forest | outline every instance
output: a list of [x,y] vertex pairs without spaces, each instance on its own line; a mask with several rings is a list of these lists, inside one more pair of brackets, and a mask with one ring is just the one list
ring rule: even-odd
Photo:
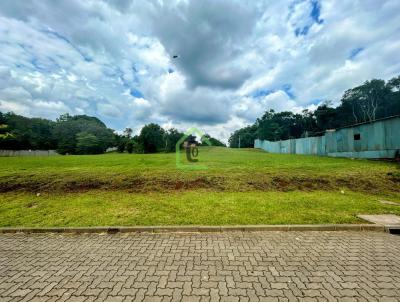
[[[100,154],[105,152],[109,148],[116,148],[116,152],[141,153],[174,152],[176,144],[184,134],[173,128],[166,130],[157,124],[152,123],[144,126],[138,135],[131,136],[133,132],[131,128],[127,128],[120,134],[109,128],[98,118],[85,115],[80,115],[72,116],[68,114],[63,114],[55,121],[39,118],[30,118],[15,114],[11,112],[5,113],[0,113],[0,149],[13,150],[55,150],[60,154]],[[209,135],[205,134],[211,144],[215,146],[226,146],[222,143]],[[192,136],[187,139],[196,140]]]

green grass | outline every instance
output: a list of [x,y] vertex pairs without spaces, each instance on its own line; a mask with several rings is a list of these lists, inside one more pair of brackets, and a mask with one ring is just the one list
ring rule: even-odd
[[177,192],[168,194],[162,193],[136,193],[92,191],[84,193],[52,194],[44,194],[38,197],[34,194],[24,193],[4,193],[0,205],[0,226],[33,226],[37,227],[52,226],[95,226],[118,225],[128,226],[137,225],[192,225],[273,224],[353,223],[360,223],[355,214],[388,213],[400,214],[400,207],[381,204],[376,197],[360,193],[348,192],[343,193],[318,191],[308,192],[214,192],[199,191]]
[[94,156],[25,157],[0,158],[0,226],[68,226],[133,225],[178,225],[201,224],[208,225],[241,224],[341,223],[359,223],[356,214],[389,213],[400,214],[400,206],[380,204],[379,200],[400,201],[400,180],[398,166],[394,163],[309,156],[270,154],[256,150],[242,150],[212,147],[200,148],[199,164],[208,166],[207,170],[178,170],[175,166],[175,154],[109,154]]

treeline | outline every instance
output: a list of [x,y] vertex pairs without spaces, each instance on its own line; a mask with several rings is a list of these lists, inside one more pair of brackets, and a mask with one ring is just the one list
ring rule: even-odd
[[[116,136],[117,144],[116,142],[118,152],[122,152],[126,151],[130,153],[145,153],[168,152],[174,152],[176,149],[176,145],[180,139],[185,135],[174,128],[165,130],[157,124],[152,123],[144,126],[141,130],[140,134],[132,137],[132,129],[126,128],[123,134]],[[196,137],[190,135],[184,140],[199,145],[207,146],[204,139],[206,138],[212,146],[221,146],[225,147],[225,144],[205,133],[204,137],[200,138],[200,142],[197,142]]]
[[[132,129],[128,128],[120,135],[113,130],[108,128],[99,118],[82,115],[72,116],[68,114],[62,115],[54,121],[40,118],[29,118],[9,112],[5,113],[0,113],[0,149],[15,150],[55,150],[61,154],[100,154],[105,152],[109,148],[115,147],[118,152],[141,153],[170,152],[175,151],[175,145],[184,134],[175,129],[165,130],[157,124],[149,124],[144,126],[141,130],[140,134],[132,137]],[[218,146],[224,145],[214,138],[207,136],[213,145]]]
[[273,141],[312,136],[321,135],[327,130],[375,120],[400,114],[400,75],[386,82],[384,80],[374,79],[354,88],[347,90],[343,95],[339,106],[334,108],[331,101],[326,101],[322,104],[314,111],[304,110],[301,114],[297,114],[287,111],[277,113],[273,110],[266,111],[262,117],[257,119],[254,124],[240,129],[234,132],[229,139],[229,146],[235,148],[239,147],[253,147],[255,138]]

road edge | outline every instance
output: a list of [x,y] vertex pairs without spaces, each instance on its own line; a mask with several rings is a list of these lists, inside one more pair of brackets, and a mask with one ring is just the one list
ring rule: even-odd
[[0,234],[11,233],[75,233],[79,234],[88,233],[165,233],[190,233],[217,232],[223,232],[240,231],[244,232],[265,231],[281,231],[285,232],[292,231],[366,231],[389,232],[390,227],[388,226],[372,224],[325,224],[321,225],[238,225],[216,226],[113,226],[91,227],[20,227],[6,227],[0,228]]

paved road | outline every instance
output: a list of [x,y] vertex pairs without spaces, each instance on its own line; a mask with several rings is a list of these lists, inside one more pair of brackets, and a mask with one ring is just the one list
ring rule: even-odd
[[0,235],[0,301],[92,301],[96,300],[117,301],[310,301],[400,301],[400,236],[371,232],[271,232],[237,233],[228,232],[215,234],[161,234],[67,235],[47,234],[25,235]]

